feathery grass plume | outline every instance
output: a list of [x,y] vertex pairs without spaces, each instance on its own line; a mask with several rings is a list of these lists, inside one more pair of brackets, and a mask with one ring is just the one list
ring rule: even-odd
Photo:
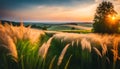
[[72,41],[80,38],[77,37],[80,37],[80,34],[68,33],[58,33],[60,34],[55,34],[53,37],[57,39],[63,39],[65,41]]
[[5,31],[2,29],[0,29],[0,50],[1,52],[0,53],[5,53],[6,55],[10,55],[14,57],[16,61],[17,57],[18,59],[16,47],[12,39],[10,39],[12,38],[8,36],[10,35],[7,35]]
[[17,42],[17,39],[14,33],[15,31],[14,27],[13,26],[8,24],[9,23],[5,23],[4,25],[4,29],[6,33],[7,34],[12,38],[15,43]]
[[113,52],[113,69],[117,68],[116,67],[116,61],[119,60],[119,56],[118,52],[120,52],[118,50],[119,46],[118,48],[119,44],[118,43],[120,42],[120,38],[115,38],[113,44],[113,49],[110,50]]
[[61,64],[65,54],[67,50],[70,45],[71,44],[67,44],[62,51],[58,59],[58,61],[57,65],[60,66],[60,64]]
[[[42,39],[45,35],[45,33],[43,31],[34,29],[31,29],[30,32],[30,36],[29,37],[32,43],[37,42],[39,42],[37,41],[42,42],[42,40],[40,41],[40,39]],[[34,38],[32,37],[35,36]]]
[[107,51],[107,47],[106,44],[101,44],[102,48],[102,55],[106,55]]
[[52,67],[56,58],[56,56],[54,56],[50,63],[49,68],[50,69],[54,69]]
[[76,45],[79,46],[79,40],[77,38],[76,43]]
[[114,62],[116,62],[119,55],[118,54],[118,39],[116,39],[118,38],[114,39],[113,46],[113,51],[114,49],[113,53],[114,57]]
[[52,36],[50,39],[49,37],[49,41],[48,39],[47,43],[43,43],[43,44],[39,49],[39,55],[43,57],[44,58],[45,58],[49,48],[51,44],[51,42],[53,38]]
[[68,69],[68,67],[70,60],[73,55],[71,55],[68,60],[66,64],[64,69]]
[[46,43],[47,42],[43,43],[41,47],[39,49],[39,55],[43,57],[45,56],[43,55],[45,52],[46,47]]
[[106,35],[102,35],[101,38],[101,42],[106,45],[112,44],[113,40],[115,37],[115,35],[111,35],[105,34]]
[[99,55],[102,59],[102,55],[99,50],[95,47],[93,47],[93,51],[94,49],[98,56]]
[[72,40],[71,45],[74,46],[74,41],[73,42]]
[[81,40],[81,42],[82,50],[87,49],[90,53],[91,51],[91,45],[89,41],[88,43],[88,39],[87,41],[85,38]]
[[[19,25],[21,26],[15,27],[13,26],[6,23],[5,22],[4,26],[2,26],[0,25],[2,27],[3,27],[7,34],[13,39],[16,44],[17,40],[29,40],[32,42],[30,43],[38,42],[40,37],[46,34],[43,32],[44,31],[33,29],[31,29],[30,26],[26,28],[26,26],[25,28],[23,24]],[[33,37],[34,35],[34,39]]]

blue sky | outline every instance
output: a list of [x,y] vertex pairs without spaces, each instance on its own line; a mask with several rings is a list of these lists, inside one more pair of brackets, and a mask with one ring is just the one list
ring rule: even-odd
[[[80,4],[83,3],[90,3],[91,1],[91,3],[95,1],[93,0],[0,0],[0,4],[6,6],[8,8],[15,8],[13,9],[18,8],[25,6],[36,5],[55,5],[60,6],[58,5],[62,6],[65,5],[63,6],[68,6],[69,4],[69,6],[73,4],[75,3],[73,2],[79,2]],[[2,6],[1,5],[1,7],[2,7]]]
[[[19,21],[19,20],[28,21],[92,21],[92,20],[94,16],[95,10],[98,5],[102,0],[0,0],[0,19],[14,20]],[[120,0],[108,0],[106,1],[112,1],[115,6],[115,8],[119,14],[120,10],[117,9],[120,8]]]

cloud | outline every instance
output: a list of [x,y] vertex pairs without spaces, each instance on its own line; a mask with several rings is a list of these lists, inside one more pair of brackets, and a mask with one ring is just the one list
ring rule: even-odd
[[[69,7],[54,6],[49,6],[51,7],[47,6],[43,6],[39,5],[41,6],[36,6],[35,8],[35,6],[28,10],[29,9],[25,10],[12,11],[12,15],[15,15],[11,17],[17,17],[21,18],[25,20],[41,21],[88,21],[92,20],[95,10],[97,4],[89,4],[91,5],[86,4],[86,5],[83,6],[85,7],[78,5],[80,6],[72,7],[67,8]],[[13,20],[12,18],[11,20]]]
[[[9,0],[10,1],[15,1],[13,2],[8,2],[9,4],[7,5],[6,3],[5,5],[7,9],[6,10],[7,11],[3,10],[2,11],[1,13],[0,11],[0,19],[2,18],[6,18],[10,20],[16,20],[22,18],[24,20],[39,21],[43,20],[41,21],[48,21],[46,20],[51,21],[51,20],[54,21],[56,20],[61,21],[88,21],[92,20],[95,12],[96,8],[102,0]],[[120,2],[111,0],[113,2],[114,2],[116,10],[117,10],[119,14],[120,12],[119,7],[120,9],[120,4],[119,4]],[[4,4],[7,0],[2,0],[5,1]],[[11,10],[8,9],[10,7]],[[0,0],[0,4],[1,2],[1,0]]]
[[23,8],[27,6],[31,6],[32,4],[32,6],[37,5],[54,5],[65,6],[70,5],[68,6],[72,5],[71,6],[77,3],[81,3],[80,4],[88,2],[87,3],[94,1],[92,0],[0,0],[0,9],[6,9],[4,8],[9,9],[16,9]]
[[95,0],[95,2],[100,2],[102,0]]
[[114,2],[118,3],[117,2],[120,4],[120,0],[93,0],[96,2],[108,1]]

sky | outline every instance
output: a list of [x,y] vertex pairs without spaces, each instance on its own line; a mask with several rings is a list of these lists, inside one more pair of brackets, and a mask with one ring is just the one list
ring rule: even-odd
[[[103,0],[0,0],[0,20],[4,20],[19,21],[33,21],[40,22],[38,21],[43,22],[70,22],[74,21],[72,22],[89,22],[93,21],[94,16],[96,8]],[[114,4],[115,8],[115,9],[118,13],[119,16],[120,14],[120,0],[104,0],[106,1],[110,1]]]

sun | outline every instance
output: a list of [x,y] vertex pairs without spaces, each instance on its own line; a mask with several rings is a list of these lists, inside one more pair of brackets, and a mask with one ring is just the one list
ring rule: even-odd
[[116,17],[112,15],[108,15],[109,20],[115,21],[114,20],[116,19]]
[[116,23],[117,19],[118,18],[114,15],[111,15],[111,14],[107,16],[107,20],[110,25],[112,25]]
[[115,16],[110,17],[113,19],[111,20],[115,20]]

